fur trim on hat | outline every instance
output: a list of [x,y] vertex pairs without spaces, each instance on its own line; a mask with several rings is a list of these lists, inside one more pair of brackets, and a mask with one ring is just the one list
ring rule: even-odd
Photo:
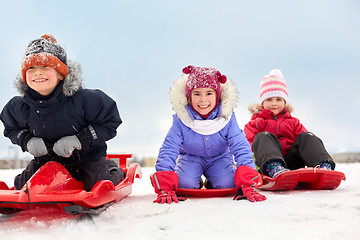
[[[253,103],[248,106],[249,113],[250,112],[252,114],[258,114],[262,109],[262,105],[258,103]],[[293,111],[293,108],[291,104],[286,104],[285,107],[289,112],[290,113],[294,112]]]
[[[63,92],[65,96],[71,96],[76,92],[83,88],[82,73],[81,69],[80,64],[68,60],[67,66],[69,70],[68,74],[66,76],[63,81],[64,81],[63,88]],[[23,80],[21,74],[20,74],[16,77],[15,82],[15,86],[22,97],[24,97],[26,92],[29,87],[28,86]]]
[[[176,113],[180,119],[188,119],[190,122],[191,118],[185,108],[188,103],[186,95],[186,84],[188,79],[188,75],[183,75],[176,80],[170,90],[170,100],[173,109]],[[226,83],[220,85],[221,97],[222,102],[221,111],[221,117],[228,119],[230,118],[235,107],[237,103],[237,91],[233,82],[229,79],[227,79]]]

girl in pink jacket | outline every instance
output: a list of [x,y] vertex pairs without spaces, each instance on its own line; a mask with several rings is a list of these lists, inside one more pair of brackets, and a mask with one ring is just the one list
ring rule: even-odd
[[313,134],[307,131],[297,118],[291,116],[292,107],[288,103],[288,93],[286,83],[280,70],[274,69],[268,75],[263,77],[261,81],[260,92],[260,104],[250,104],[249,111],[253,114],[250,121],[245,126],[244,131],[254,153],[256,159],[256,163],[259,167],[261,172],[274,178],[286,171],[301,168],[306,166],[313,167],[318,166],[330,170],[335,169],[335,164],[333,160],[326,150],[321,140]]

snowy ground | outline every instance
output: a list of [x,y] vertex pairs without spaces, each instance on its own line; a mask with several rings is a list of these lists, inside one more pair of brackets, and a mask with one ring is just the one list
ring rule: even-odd
[[[360,162],[351,164],[337,164],[337,170],[345,173],[347,179],[336,190],[279,192],[261,192],[267,196],[268,200],[260,203],[252,203],[248,201],[233,201],[231,197],[202,199],[189,199],[183,203],[167,205],[153,204],[152,201],[156,198],[149,180],[149,174],[153,172],[154,168],[143,168],[143,179],[137,179],[133,185],[133,192],[129,197],[114,205],[100,215],[92,218],[78,219],[61,218],[51,221],[43,221],[31,218],[19,222],[11,222],[11,218],[0,214],[0,240],[24,239],[75,239],[79,240],[104,239],[165,239],[169,240],[178,239],[317,239],[359,239],[360,233]],[[20,170],[0,170],[0,178],[10,185],[14,176]]]

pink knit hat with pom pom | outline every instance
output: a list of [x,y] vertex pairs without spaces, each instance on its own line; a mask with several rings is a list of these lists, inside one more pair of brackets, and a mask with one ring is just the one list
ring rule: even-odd
[[210,88],[214,89],[217,95],[217,103],[221,102],[220,101],[221,96],[220,87],[220,83],[225,84],[227,79],[225,75],[221,75],[221,73],[215,68],[210,68],[194,67],[193,65],[189,65],[182,70],[184,74],[189,74],[188,79],[186,85],[186,97],[190,103],[190,99],[191,93],[194,89],[199,88]]
[[260,102],[261,103],[268,98],[273,97],[279,97],[283,98],[287,103],[288,101],[288,91],[287,87],[286,82],[281,71],[277,69],[274,69],[270,71],[269,75],[264,76],[261,81],[259,98]]

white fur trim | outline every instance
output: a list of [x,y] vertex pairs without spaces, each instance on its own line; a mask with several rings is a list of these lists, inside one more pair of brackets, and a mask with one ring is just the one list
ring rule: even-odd
[[[68,74],[63,81],[64,81],[63,87],[63,91],[64,95],[69,96],[71,96],[76,92],[83,88],[82,83],[82,76],[81,68],[79,64],[70,60],[68,60],[67,66],[69,70]],[[15,86],[22,97],[24,97],[26,92],[28,88],[27,84],[23,82],[21,75],[20,73],[16,78],[15,81]]]
[[190,120],[191,119],[186,110],[185,107],[188,104],[186,96],[186,84],[188,77],[188,75],[183,75],[173,83],[173,85],[170,90],[170,101],[172,105],[173,110],[177,113],[178,117],[182,118],[186,118],[187,116]]

